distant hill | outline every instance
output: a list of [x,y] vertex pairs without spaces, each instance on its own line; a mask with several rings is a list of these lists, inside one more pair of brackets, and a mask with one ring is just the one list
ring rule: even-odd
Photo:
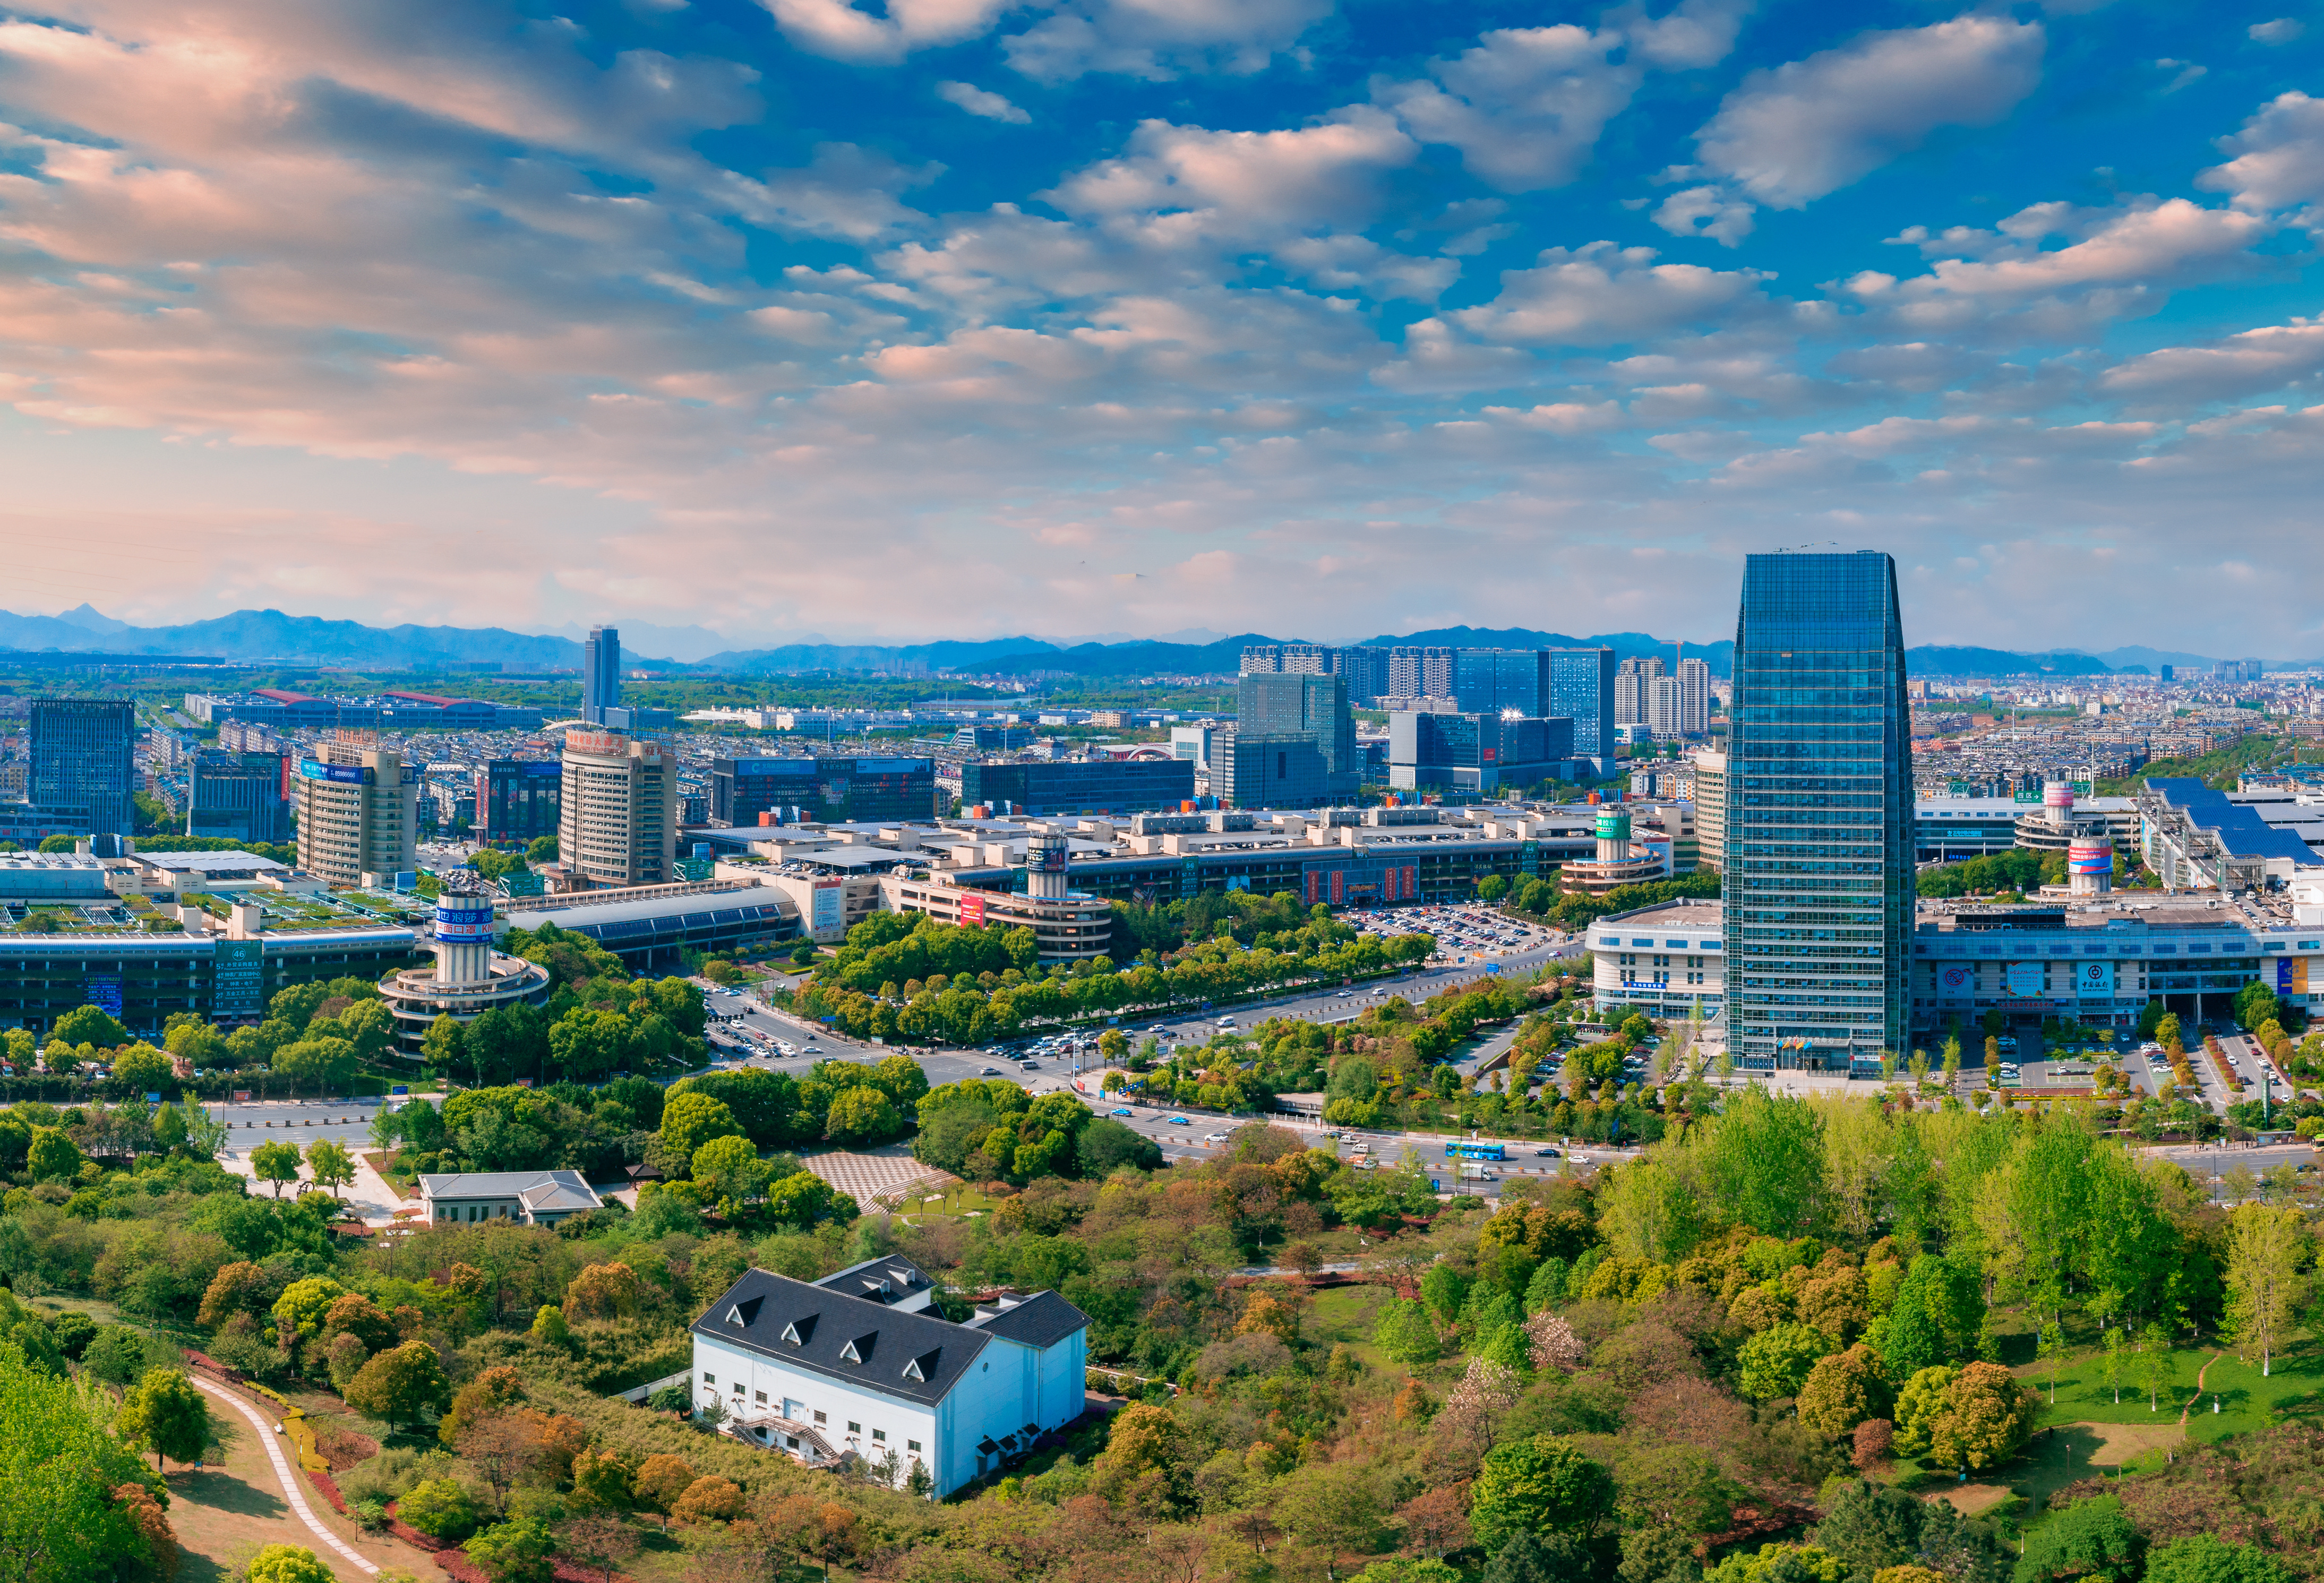
[[1992,676],[2023,675],[2098,676],[2111,674],[2111,667],[2095,656],[2071,651],[2030,654],[1974,647],[1923,646],[1906,649],[1906,670],[1908,676]]
[[[178,626],[141,627],[111,621],[85,607],[65,617],[22,616],[0,611],[0,647],[30,651],[214,654],[234,662],[341,666],[381,669],[427,668],[430,664],[454,661],[498,662],[512,669],[578,667],[583,649],[572,639],[521,633],[497,628],[426,627],[410,624],[381,629],[355,621],[290,616],[279,611],[247,611]],[[638,656],[641,665],[669,664]]]
[[1528,649],[1608,647],[1615,649],[1618,659],[1660,656],[1671,670],[1679,658],[1704,658],[1713,675],[1725,676],[1731,672],[1733,644],[1731,639],[1705,643],[1661,639],[1636,631],[1578,637],[1528,629],[1478,629],[1462,626],[1424,630],[1399,637],[1383,636],[1368,640],[1369,646],[1430,646]]

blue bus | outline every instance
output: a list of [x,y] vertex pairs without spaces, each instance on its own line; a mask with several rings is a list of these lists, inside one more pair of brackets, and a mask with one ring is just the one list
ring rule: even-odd
[[1456,1141],[1446,1144],[1444,1151],[1444,1157],[1471,1160],[1504,1161],[1506,1157],[1504,1146],[1495,1143]]

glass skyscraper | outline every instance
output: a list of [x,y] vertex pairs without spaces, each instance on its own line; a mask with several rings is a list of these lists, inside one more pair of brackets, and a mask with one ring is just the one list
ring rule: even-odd
[[1914,881],[1908,708],[1894,561],[1884,552],[1766,555],[1747,557],[1736,647],[1726,793],[1724,943],[1729,1048],[1742,1067],[1839,1067],[1905,1047]]
[[1612,648],[1548,649],[1548,703],[1542,713],[1573,720],[1573,754],[1610,760],[1614,756],[1616,657]]
[[593,629],[584,645],[582,719],[595,723],[605,723],[605,711],[618,706],[621,677],[620,642],[616,628],[600,626]]

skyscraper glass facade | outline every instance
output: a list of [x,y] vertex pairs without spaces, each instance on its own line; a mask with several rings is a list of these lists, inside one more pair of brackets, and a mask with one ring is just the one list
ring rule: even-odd
[[133,703],[125,699],[37,698],[30,705],[29,801],[71,816],[90,834],[130,835],[135,829],[134,794],[140,787],[134,759],[135,729]]
[[1914,876],[1908,706],[1894,563],[1885,553],[1754,555],[1747,558],[1738,631],[1726,785],[1724,940],[1729,1049],[1746,1068],[1836,1066],[1904,1049]]
[[1615,696],[1616,655],[1610,648],[1547,650],[1550,696],[1545,714],[1567,717],[1573,721],[1573,752],[1579,756],[1611,759],[1615,751]]
[[617,629],[607,627],[593,628],[584,645],[582,718],[595,723],[605,723],[605,711],[619,705],[621,675],[620,643]]

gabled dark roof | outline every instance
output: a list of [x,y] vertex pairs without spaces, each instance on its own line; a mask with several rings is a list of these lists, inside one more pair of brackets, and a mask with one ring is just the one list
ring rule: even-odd
[[815,1282],[818,1287],[864,1298],[874,1302],[894,1302],[918,1293],[927,1292],[933,1284],[928,1276],[908,1259],[894,1256],[861,1262]]
[[[708,1307],[690,1330],[799,1368],[919,1404],[935,1405],[990,1343],[983,1330],[951,1323],[932,1312],[903,1312],[873,1301],[752,1268]],[[794,1326],[800,1340],[796,1346],[783,1338]],[[862,1361],[850,1362],[843,1355],[851,1346]]]
[[1090,1324],[1087,1315],[1053,1291],[1044,1291],[975,1325],[973,1329],[1042,1350]]

